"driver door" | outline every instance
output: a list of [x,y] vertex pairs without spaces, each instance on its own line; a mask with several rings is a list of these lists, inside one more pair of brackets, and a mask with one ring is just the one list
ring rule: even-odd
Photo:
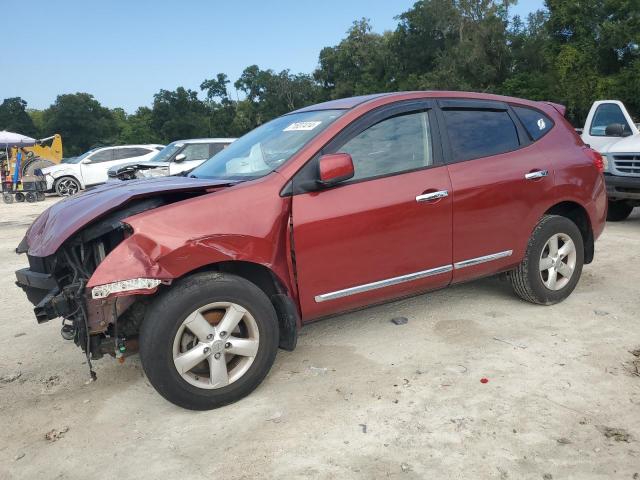
[[106,182],[108,178],[107,171],[114,163],[114,156],[115,148],[108,148],[96,152],[83,160],[80,166],[83,182],[85,186],[89,186]]
[[447,169],[440,160],[436,123],[428,102],[413,102],[409,105],[394,105],[370,114],[348,128],[325,148],[322,153],[349,153],[354,161],[355,177],[331,188],[304,191],[305,185],[313,184],[308,178],[317,178],[317,157],[308,163],[294,178],[292,207],[293,237],[300,303],[304,318],[308,320],[444,286],[451,281],[452,229],[451,186]]

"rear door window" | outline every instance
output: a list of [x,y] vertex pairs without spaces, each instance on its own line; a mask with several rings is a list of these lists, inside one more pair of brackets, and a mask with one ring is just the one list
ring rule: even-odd
[[515,150],[521,147],[516,127],[506,110],[443,109],[443,114],[452,151],[452,161],[456,162],[495,155]]
[[513,109],[525,128],[527,132],[533,141],[536,141],[546,134],[554,125],[553,121],[547,116],[538,110],[531,108],[516,106],[512,106]]
[[593,118],[590,133],[591,136],[606,136],[606,127],[613,124],[622,124],[624,127],[624,133],[630,135],[632,134],[632,130],[618,104],[606,103],[598,106]]

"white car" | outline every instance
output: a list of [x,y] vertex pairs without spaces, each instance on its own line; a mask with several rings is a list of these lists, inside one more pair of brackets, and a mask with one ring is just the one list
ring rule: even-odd
[[63,163],[42,169],[42,173],[45,177],[48,191],[54,191],[61,196],[70,196],[85,188],[106,182],[108,178],[107,171],[113,166],[134,161],[138,162],[150,160],[165,146],[154,144],[145,144],[143,145],[127,145],[108,147],[102,147],[91,150],[75,158],[66,159]]
[[129,180],[137,178],[147,178],[161,176],[175,175],[195,168],[224,149],[237,139],[233,138],[203,138],[174,141],[168,145],[149,161],[145,162],[128,162],[110,168],[108,172],[109,179]]

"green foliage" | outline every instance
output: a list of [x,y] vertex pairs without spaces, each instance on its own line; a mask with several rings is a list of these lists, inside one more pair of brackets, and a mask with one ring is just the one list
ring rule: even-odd
[[621,99],[631,112],[640,113],[640,0],[546,0],[546,9],[531,13],[526,19],[510,16],[509,10],[515,0],[418,0],[406,11],[399,14],[396,30],[380,33],[374,32],[368,19],[356,20],[338,45],[324,47],[319,54],[318,66],[312,75],[262,69],[257,65],[248,66],[234,84],[235,96],[229,93],[230,80],[225,73],[218,73],[200,83],[201,99],[196,91],[179,87],[174,91],[162,90],[155,95],[152,107],[141,107],[132,115],[119,108],[111,110],[104,108],[89,94],[60,95],[52,106],[43,111],[26,110],[26,102],[19,98],[7,98],[0,106],[0,127],[29,135],[62,133],[67,154],[78,153],[100,143],[166,143],[183,138],[214,136],[239,136],[279,115],[324,100],[388,91],[420,89],[443,89],[491,92],[538,100],[548,100],[568,105],[568,118],[580,127],[594,99]]
[[27,102],[20,97],[6,98],[0,105],[0,130],[6,130],[32,137],[38,136],[38,131],[32,119],[26,110]]
[[91,148],[100,145],[115,143],[118,126],[113,114],[110,110],[104,107],[88,93],[60,94],[54,103],[43,112],[43,121],[46,131],[60,134],[65,142],[65,156],[78,155]]

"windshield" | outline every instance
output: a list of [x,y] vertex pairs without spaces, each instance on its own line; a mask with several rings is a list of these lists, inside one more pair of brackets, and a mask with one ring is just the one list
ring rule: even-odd
[[213,178],[243,180],[258,178],[270,173],[284,163],[303,147],[306,143],[316,136],[342,114],[343,110],[325,110],[296,113],[283,116],[269,122],[253,130],[239,139],[192,171],[190,176],[200,178]]
[[169,162],[173,155],[184,146],[184,143],[178,142],[173,142],[168,145],[158,152],[155,156],[150,159],[151,162]]

